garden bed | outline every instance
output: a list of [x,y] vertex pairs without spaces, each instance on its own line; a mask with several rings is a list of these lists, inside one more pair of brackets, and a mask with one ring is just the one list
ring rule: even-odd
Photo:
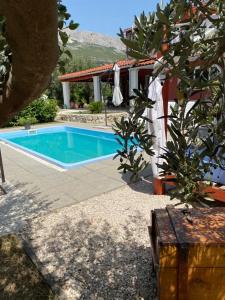
[[0,261],[1,265],[0,272],[0,295],[1,300],[11,299],[24,299],[28,300],[43,299],[55,300],[57,299],[47,284],[43,280],[41,275],[35,266],[30,259],[26,254],[20,241],[15,236],[9,235],[10,236],[0,237]]

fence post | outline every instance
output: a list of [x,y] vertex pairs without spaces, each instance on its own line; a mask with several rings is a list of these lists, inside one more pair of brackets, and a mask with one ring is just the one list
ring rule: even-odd
[[1,175],[2,183],[5,183],[6,179],[5,181],[5,175],[4,170],[2,157],[1,150],[0,148],[0,167]]

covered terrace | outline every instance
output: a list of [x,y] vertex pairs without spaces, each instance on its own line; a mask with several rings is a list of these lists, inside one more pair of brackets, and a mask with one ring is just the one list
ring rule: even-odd
[[[62,83],[63,89],[64,105],[66,108],[70,108],[70,83],[76,83],[93,82],[94,94],[94,101],[101,101],[102,97],[101,92],[101,82],[106,82],[110,84],[113,89],[114,83],[114,71],[113,69],[115,64],[111,63],[113,64],[108,64],[89,69],[84,70],[76,72],[64,74],[58,78]],[[133,90],[141,87],[145,87],[148,83],[155,63],[155,58],[150,60],[142,60],[138,61],[132,60],[123,60],[116,62],[120,69],[120,86],[123,97],[123,101],[125,105],[133,105],[129,101],[129,97],[133,95]]]

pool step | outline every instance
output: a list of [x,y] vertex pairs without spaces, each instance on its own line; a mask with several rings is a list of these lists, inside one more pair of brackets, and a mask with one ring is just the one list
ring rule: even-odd
[[38,134],[36,133],[38,132],[37,129],[29,129],[28,131],[28,135]]

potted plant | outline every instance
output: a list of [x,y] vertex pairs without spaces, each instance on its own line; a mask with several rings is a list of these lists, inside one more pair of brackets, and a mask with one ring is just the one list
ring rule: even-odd
[[90,112],[93,114],[99,114],[101,113],[103,109],[103,105],[101,101],[96,101],[98,102],[93,102],[89,104],[89,108],[88,106]]
[[24,126],[25,131],[26,130],[30,130],[31,129],[31,125],[34,124],[38,123],[37,122],[37,119],[33,116],[30,116],[26,117],[20,117],[18,121],[18,125],[23,126]]
[[80,98],[78,101],[79,108],[83,108],[85,103],[86,103],[86,102],[85,98]]
[[70,108],[73,109],[75,108],[75,102],[72,98],[72,100],[70,100]]
[[74,107],[75,109],[79,109],[79,102],[76,100],[74,103]]

